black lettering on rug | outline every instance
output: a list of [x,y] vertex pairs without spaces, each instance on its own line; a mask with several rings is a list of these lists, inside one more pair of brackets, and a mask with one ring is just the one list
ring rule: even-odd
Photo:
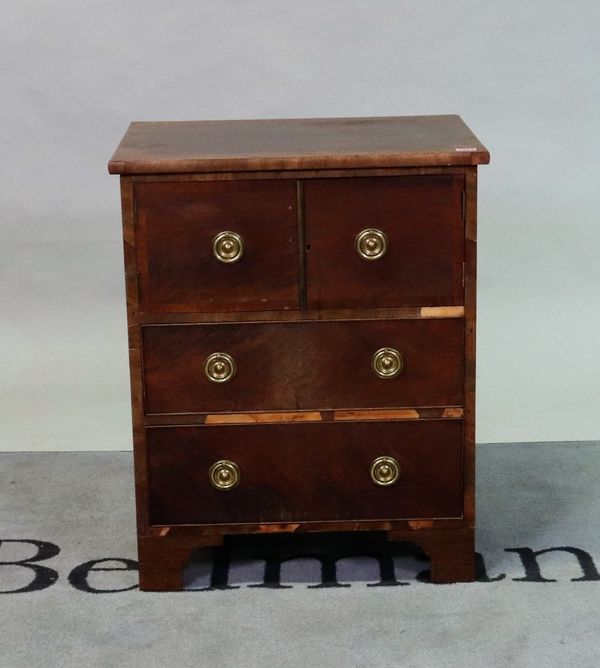
[[[89,584],[88,579],[91,572],[131,571],[138,571],[138,562],[129,559],[117,558],[103,558],[89,561],[75,567],[68,576],[69,583],[75,588],[81,591],[91,593],[115,593],[127,591],[138,588],[137,584],[129,587],[113,589],[101,589],[93,587]],[[104,564],[107,562],[120,562],[125,567],[116,567],[98,566]]]
[[43,566],[36,562],[48,560],[54,557],[60,553],[60,548],[56,545],[50,542],[31,539],[17,539],[13,540],[8,539],[4,540],[0,540],[0,555],[2,543],[18,543],[34,545],[37,549],[37,553],[33,556],[25,559],[13,561],[0,561],[0,566],[19,566],[34,573],[34,578],[27,584],[19,588],[6,591],[0,591],[0,594],[6,594],[23,593],[43,590],[49,587],[55,583],[59,576],[57,571],[46,566]]
[[523,567],[525,571],[525,577],[513,578],[516,582],[555,582],[558,580],[544,578],[541,572],[538,557],[544,554],[563,551],[575,555],[584,576],[578,578],[574,578],[570,581],[600,581],[600,575],[590,554],[579,548],[567,546],[561,547],[553,547],[541,550],[535,551],[528,547],[514,548],[509,548],[504,551],[509,552],[515,552],[520,556]]

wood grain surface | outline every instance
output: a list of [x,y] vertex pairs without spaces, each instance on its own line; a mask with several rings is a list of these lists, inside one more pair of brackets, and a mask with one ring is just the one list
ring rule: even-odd
[[[306,231],[307,305],[312,309],[399,307],[463,305],[462,267],[464,250],[464,226],[462,212],[464,177],[451,175],[427,176],[413,176],[306,180],[304,184],[304,214]],[[374,228],[384,233],[388,241],[387,252],[379,260],[364,260],[355,250],[355,238],[363,229]]]
[[[140,276],[140,306],[143,312],[214,311],[252,311],[299,308],[298,279],[299,265],[296,208],[297,198],[295,181],[264,180],[260,181],[164,183],[141,183],[134,186],[137,226],[138,269]],[[240,235],[244,248],[242,257],[234,263],[222,263],[213,254],[213,238],[225,230]]]
[[[142,328],[146,413],[188,413],[226,411],[241,412],[256,410],[260,411],[427,406],[462,406],[463,360],[463,321],[458,319],[422,320],[387,320],[252,324],[147,325]],[[205,359],[214,352],[225,352],[234,358],[237,369],[235,377],[227,383],[213,383],[206,378],[203,367]],[[371,364],[373,354],[382,347],[392,347],[400,352],[404,360],[404,370],[394,378],[383,379],[374,374]]]
[[134,122],[130,126],[109,163],[109,173],[130,174],[188,173],[214,171],[317,169],[376,167],[473,165],[489,162],[489,153],[458,115],[323,119],[319,118],[225,121]]
[[[304,521],[457,517],[462,515],[462,421],[414,421],[389,423],[306,423],[241,426],[156,427],[147,430],[150,483],[150,516],[152,524],[182,524]],[[233,460],[240,469],[241,478],[238,486],[230,490],[219,490],[210,485],[208,471],[214,461]],[[378,456],[396,457],[402,470],[399,482],[389,487],[381,487],[372,482],[369,471],[371,463]]]

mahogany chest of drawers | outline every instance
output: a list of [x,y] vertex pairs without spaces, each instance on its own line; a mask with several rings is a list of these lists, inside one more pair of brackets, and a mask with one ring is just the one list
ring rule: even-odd
[[227,535],[244,533],[375,530],[387,532],[389,540],[417,542],[431,559],[431,579],[437,583],[474,579],[474,505],[476,170],[490,155],[457,115],[415,117],[132,123],[110,162],[108,171],[121,175],[133,419],[140,583],[144,590],[182,589],[182,568],[196,548],[221,544]]

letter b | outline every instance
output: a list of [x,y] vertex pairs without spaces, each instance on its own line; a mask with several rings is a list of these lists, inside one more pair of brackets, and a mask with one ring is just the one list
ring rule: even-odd
[[0,590],[0,594],[6,594],[23,593],[42,590],[50,586],[55,583],[59,576],[57,571],[48,567],[40,565],[38,562],[50,559],[59,554],[60,549],[57,545],[47,542],[30,539],[28,540],[0,540],[0,549],[3,543],[22,543],[34,545],[37,549],[37,553],[34,556],[19,560],[11,561],[0,561],[0,567],[5,566],[20,566],[26,569],[33,571],[34,577],[29,584],[16,589],[5,591]]

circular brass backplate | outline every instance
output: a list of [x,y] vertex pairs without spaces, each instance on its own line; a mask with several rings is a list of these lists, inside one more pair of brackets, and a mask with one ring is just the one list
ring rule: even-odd
[[220,352],[215,352],[208,356],[204,363],[204,371],[206,376],[211,382],[218,383],[225,383],[231,380],[236,375],[236,365],[232,356],[226,353]]
[[372,463],[370,469],[370,474],[374,483],[380,486],[391,486],[397,482],[401,474],[401,469],[397,460],[392,457],[386,456],[382,456],[375,459]]
[[238,466],[235,462],[227,460],[219,460],[210,467],[209,474],[210,483],[216,488],[220,490],[228,490],[232,489],[238,485],[240,481],[240,470]]
[[231,231],[223,231],[215,236],[212,243],[213,254],[218,261],[225,263],[233,263],[239,261],[243,255],[244,249],[243,240],[239,234]]
[[360,257],[368,261],[381,259],[386,254],[388,247],[388,241],[387,236],[383,231],[373,228],[368,228],[361,231],[355,238],[355,248]]
[[381,378],[387,379],[396,377],[403,370],[404,364],[403,358],[399,351],[393,348],[385,347],[376,351],[372,358],[372,368],[375,374]]

